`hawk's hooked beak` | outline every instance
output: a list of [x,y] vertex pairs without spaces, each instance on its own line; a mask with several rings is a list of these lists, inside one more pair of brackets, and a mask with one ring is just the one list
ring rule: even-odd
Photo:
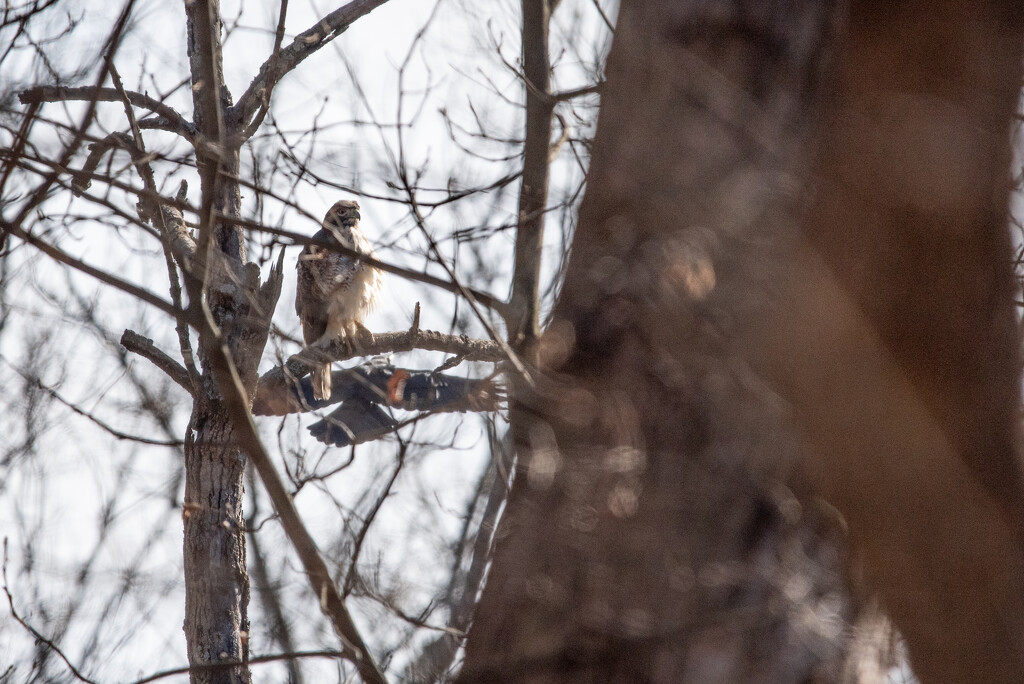
[[361,219],[361,215],[358,209],[354,209],[353,212],[356,219]]

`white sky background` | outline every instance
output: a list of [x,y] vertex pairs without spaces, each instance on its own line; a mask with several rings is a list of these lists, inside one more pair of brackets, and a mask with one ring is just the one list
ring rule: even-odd
[[[519,58],[519,3],[489,2],[486,12],[461,0],[390,0],[298,67],[275,90],[271,114],[250,146],[260,157],[281,149],[271,121],[317,175],[362,191],[363,224],[383,259],[441,275],[444,271],[424,259],[424,241],[402,203],[377,198],[402,199],[384,145],[397,155],[398,71],[418,31],[435,15],[403,74],[403,143],[408,167],[422,170],[422,188],[468,187],[490,183],[520,166],[519,157],[497,162],[473,158],[451,142],[441,109],[466,130],[476,130],[472,106],[489,132],[499,139],[521,139],[522,84],[495,52],[494,43],[513,65]],[[61,642],[72,660],[98,681],[123,681],[185,663],[181,566],[181,464],[174,450],[117,440],[57,403],[45,409],[35,441],[38,458],[12,457],[0,487],[0,533],[9,539],[8,578],[18,607],[36,627],[51,635],[70,625]],[[126,327],[145,334],[175,357],[177,346],[170,319],[22,247],[9,258],[11,310],[0,335],[0,382],[7,387],[24,387],[14,368],[23,366],[33,350],[43,350],[45,381],[72,402],[122,431],[159,439],[167,436],[134,409],[140,400],[125,373],[146,377],[150,389],[173,406],[171,428],[181,438],[190,412],[182,392],[140,358],[130,358],[127,372],[115,358],[116,340]],[[375,524],[361,558],[366,568],[380,562],[381,588],[408,614],[419,614],[448,580],[450,562],[438,545],[458,533],[462,515],[489,454],[481,416],[439,415],[403,432],[406,439],[441,447],[411,447],[406,468]],[[133,227],[113,231],[109,217],[100,223],[63,217],[105,216],[106,210],[64,191],[45,203],[38,231],[68,252],[168,298],[166,276],[157,241]],[[511,225],[515,220],[518,182],[505,189],[430,212],[427,221],[446,258],[471,285],[505,297],[510,279],[513,232],[507,229],[457,250],[450,233]],[[159,96],[173,90],[188,74],[180,3],[138,2],[132,29],[114,59],[127,88]],[[344,560],[345,549],[332,547],[351,508],[362,514],[393,466],[396,442],[359,446],[354,464],[322,485],[307,484],[296,501],[325,554]],[[278,3],[225,3],[221,11],[230,33],[224,47],[226,82],[237,99],[271,50]],[[408,327],[415,301],[423,302],[422,327],[485,335],[466,307],[449,295],[388,275],[384,301],[366,324],[374,331]],[[260,527],[260,544],[273,570],[283,569],[286,616],[296,624],[297,649],[336,648],[336,644],[275,521]],[[582,56],[594,63],[604,50],[608,35],[590,0],[564,1],[556,16],[552,39],[556,89],[589,84],[592,73],[567,44],[594,42]],[[292,191],[293,172],[269,178],[265,167],[260,182],[293,201],[316,220],[266,197],[258,209],[253,191],[243,192],[243,215],[311,235],[328,206],[349,193],[302,182]],[[90,67],[74,85],[93,83],[98,65],[97,51],[121,9],[120,3],[77,2],[64,5],[82,23],[49,52],[58,70],[79,65]],[[299,457],[328,469],[348,459],[348,450],[324,449],[304,432],[313,417],[288,418],[258,420],[268,447],[293,465]],[[350,601],[358,623],[373,646],[395,652],[392,671],[410,654],[401,648],[407,626],[373,601]],[[32,642],[3,610],[0,619],[0,663],[24,662]],[[65,314],[68,284],[94,309],[113,337],[104,341]],[[583,174],[567,144],[553,172],[552,205],[577,188]],[[292,1],[284,44],[339,4]],[[274,322],[288,333],[300,337],[293,308],[295,248],[286,257],[285,285]],[[156,163],[157,183],[170,195],[181,177],[190,181],[190,202],[199,202],[195,170]],[[27,435],[18,422],[30,399],[8,396],[7,444],[16,445]],[[254,585],[250,608],[254,655],[271,651]],[[171,135],[145,131],[147,148],[171,159],[188,149]],[[120,104],[102,104],[92,134],[125,129]],[[547,277],[557,271],[563,216],[554,212],[549,221]],[[516,145],[478,140],[463,132],[460,141],[493,158],[519,154]],[[576,137],[589,137],[596,98],[590,97],[576,120],[564,109]],[[75,103],[44,106],[45,116],[77,123],[85,108]],[[337,665],[311,660],[304,667],[311,681],[335,680]],[[430,369],[444,357],[423,353],[397,357],[400,366]],[[261,372],[299,347],[272,339]],[[283,681],[285,670],[279,664],[253,667],[256,681]],[[167,101],[190,119],[191,103],[187,88],[177,88]],[[38,124],[32,140],[51,156],[57,148],[52,134]],[[107,197],[132,214],[134,200],[116,189]],[[483,375],[490,369],[463,365],[453,373]],[[10,78],[18,82],[50,82],[26,72]],[[127,169],[126,155],[114,155],[112,169]],[[366,104],[354,96],[353,75],[366,95]],[[49,676],[70,676],[55,660]],[[247,147],[243,152],[243,174],[253,168]],[[438,200],[444,192],[421,193],[420,201]],[[138,186],[138,178],[128,170],[119,178]],[[270,504],[259,490],[262,521]],[[83,584],[75,578],[85,564],[90,569]],[[113,521],[100,538],[102,516]],[[444,625],[443,613],[427,619]]]

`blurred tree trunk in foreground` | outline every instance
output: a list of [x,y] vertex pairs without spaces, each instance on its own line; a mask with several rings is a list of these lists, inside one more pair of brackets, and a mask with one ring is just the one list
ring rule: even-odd
[[1010,2],[912,4],[855,3],[841,57],[834,101],[824,122],[816,192],[783,305],[770,323],[769,364],[797,408],[813,453],[805,468],[814,488],[844,514],[868,584],[878,592],[907,641],[913,668],[923,682],[1018,682],[1024,680],[1024,505],[1019,448],[1020,361],[1007,215],[1010,159],[1010,123],[1020,94],[1024,6]]
[[914,668],[925,682],[1011,682],[1024,678],[1020,480],[1015,437],[1020,375],[1006,221],[1010,123],[1020,85],[1021,12],[1013,2],[914,4],[899,9],[855,3],[846,16],[830,3],[716,4],[642,0],[624,3],[618,21],[588,184],[564,289],[538,353],[548,373],[517,400],[519,472],[502,527],[494,564],[469,637],[462,682],[755,682],[876,681],[884,674],[884,639],[868,640],[872,618],[844,577],[865,578],[905,634]]

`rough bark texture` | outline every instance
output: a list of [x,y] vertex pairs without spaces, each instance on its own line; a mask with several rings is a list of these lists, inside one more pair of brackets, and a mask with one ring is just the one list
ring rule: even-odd
[[[185,626],[188,656],[191,665],[244,661],[248,656],[248,620],[249,584],[245,562],[245,526],[242,514],[242,479],[244,472],[244,458],[235,446],[230,418],[224,410],[211,410],[198,407],[193,414],[185,449],[184,571],[186,585]],[[249,682],[247,666],[193,672],[192,682]]]
[[783,485],[798,453],[784,404],[752,372],[738,342],[769,302],[796,227],[823,52],[832,37],[832,3],[686,3],[654,0],[623,3],[616,30],[588,184],[562,297],[538,351],[550,371],[532,395],[519,390],[516,418],[520,468],[502,525],[493,567],[469,637],[461,682],[836,682],[845,670],[848,625],[859,613],[841,579],[842,544],[831,517],[798,501]]
[[259,266],[246,263],[243,230],[235,223],[217,221],[216,214],[237,218],[240,214],[237,149],[224,144],[229,136],[223,114],[232,102],[223,81],[220,41],[219,3],[215,0],[197,0],[186,3],[189,54],[193,87],[195,125],[201,137],[197,145],[197,160],[202,186],[200,225],[195,258],[182,264],[190,301],[189,313],[199,325],[200,359],[204,368],[186,438],[185,460],[186,480],[184,527],[186,611],[184,627],[190,666],[236,663],[217,668],[205,667],[191,671],[192,684],[246,683],[252,680],[247,666],[249,629],[249,583],[245,559],[245,528],[242,507],[245,456],[240,451],[228,405],[224,403],[216,374],[230,376],[222,354],[213,351],[213,345],[226,347],[250,402],[255,392],[257,366],[268,336],[270,319],[280,291],[280,271],[261,288]]
[[1021,371],[1006,213],[1010,159],[1010,124],[1020,93],[1024,8],[1019,2],[914,2],[896,3],[853,2],[831,109],[824,121],[817,191],[784,305],[769,323],[771,346],[761,342],[814,450],[805,470],[818,493],[827,497],[846,517],[867,578],[905,637],[914,669],[923,682],[1024,682],[1024,511],[1018,428]]

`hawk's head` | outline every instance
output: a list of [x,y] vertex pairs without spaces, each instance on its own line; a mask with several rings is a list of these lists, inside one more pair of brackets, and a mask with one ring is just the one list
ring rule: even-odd
[[324,220],[324,227],[349,228],[353,227],[360,218],[359,206],[358,202],[350,200],[341,200],[334,204],[327,214]]

